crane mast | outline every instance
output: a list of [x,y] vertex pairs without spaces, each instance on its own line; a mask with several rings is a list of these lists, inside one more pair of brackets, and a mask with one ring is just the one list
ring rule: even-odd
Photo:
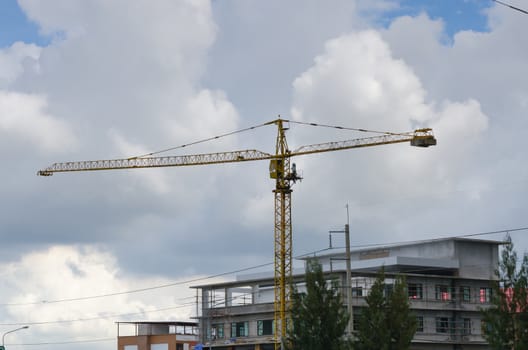
[[271,179],[275,179],[274,200],[274,325],[275,349],[280,349],[281,343],[287,332],[291,292],[292,264],[292,238],[291,201],[292,185],[301,178],[297,173],[295,165],[291,163],[291,158],[297,156],[342,150],[406,142],[410,142],[411,146],[426,147],[437,145],[431,129],[418,129],[413,132],[399,133],[393,133],[387,132],[377,136],[349,140],[329,142],[302,146],[293,151],[289,150],[285,133],[288,128],[283,124],[289,120],[279,118],[262,125],[276,124],[277,128],[277,134],[275,155],[257,150],[245,150],[191,155],[158,157],[146,156],[106,160],[80,161],[56,163],[37,172],[41,176],[50,176],[58,172],[71,172],[144,168],[207,165],[262,160],[270,160],[269,170]]
[[291,293],[292,259],[292,234],[291,211],[291,185],[300,179],[295,170],[295,166],[292,170],[290,165],[291,157],[288,147],[285,135],[286,128],[284,127],[283,120],[274,121],[277,125],[278,131],[276,145],[276,158],[270,161],[270,177],[276,180],[276,185],[274,191],[274,215],[275,219],[274,232],[274,293],[275,297],[274,308],[274,326],[275,330],[274,334],[284,336],[287,329],[287,315]]

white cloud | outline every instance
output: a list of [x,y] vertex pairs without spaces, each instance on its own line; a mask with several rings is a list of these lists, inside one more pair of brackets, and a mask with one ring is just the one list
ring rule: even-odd
[[294,81],[294,105],[291,113],[296,119],[311,120],[325,120],[347,122],[347,124],[366,125],[373,129],[406,130],[410,128],[412,119],[422,119],[427,110],[423,103],[425,93],[418,79],[404,62],[393,58],[388,46],[376,31],[365,31],[342,36],[327,43],[325,47],[325,53],[315,58],[315,65]]
[[5,88],[11,83],[25,70],[30,69],[38,72],[37,58],[39,57],[41,48],[33,44],[27,44],[20,42],[16,42],[8,48],[0,50],[0,89]]
[[[524,151],[528,146],[528,139],[522,134],[528,127],[526,116],[526,105],[522,96],[528,95],[524,77],[528,74],[526,62],[528,58],[528,37],[515,35],[526,26],[526,18],[516,11],[497,5],[487,11],[489,32],[464,31],[456,33],[450,46],[443,44],[438,38],[439,23],[424,15],[395,21],[383,35],[392,48],[394,56],[409,63],[420,78],[429,95],[439,101],[461,101],[466,113],[459,109],[444,114],[445,121],[438,125],[439,146],[443,138],[452,145],[449,153],[444,154],[442,160],[445,168],[456,166],[461,169],[456,192],[445,196],[456,199],[447,207],[458,208],[458,212],[470,211],[473,215],[472,219],[463,222],[482,229],[524,226],[523,215],[519,215],[519,208],[523,207],[526,188],[527,163],[523,161]],[[476,118],[479,110],[488,117],[486,132],[477,137],[484,125],[481,118]],[[461,155],[468,147],[472,147],[471,159],[464,164]],[[470,205],[463,200],[467,195],[475,200]],[[474,115],[454,119],[457,115],[469,113]],[[457,218],[456,209],[446,212]]]
[[37,152],[48,151],[56,152],[68,150],[76,146],[76,138],[71,128],[67,122],[58,119],[48,113],[48,103],[45,97],[39,95],[35,95],[13,92],[0,91],[0,134],[3,134],[5,139],[10,139],[17,142],[21,141],[32,143]]
[[[108,157],[112,157],[111,139],[104,139],[108,129],[116,129],[129,140],[137,140],[152,150],[172,144],[171,133],[167,131],[167,123],[186,124],[189,116],[185,107],[200,94],[199,81],[204,74],[207,50],[212,44],[216,34],[216,28],[212,20],[211,4],[206,1],[158,1],[154,7],[149,1],[114,1],[110,2],[97,0],[92,2],[77,1],[44,3],[29,0],[21,1],[21,5],[30,18],[43,28],[46,33],[65,32],[41,50],[38,62],[40,68],[38,72],[27,70],[19,77],[18,87],[47,95],[51,113],[69,120],[82,127],[83,150],[105,150]],[[216,105],[221,108],[221,93],[215,93]],[[218,119],[225,115],[215,114]],[[200,120],[206,116],[196,116]]]
[[[389,46],[376,31],[363,31],[342,36],[327,43],[323,54],[317,57],[314,65],[295,80],[292,114],[297,120],[310,121],[325,120],[325,124],[392,132],[407,131],[424,127],[432,127],[438,140],[438,146],[425,150],[408,148],[404,146],[391,145],[369,149],[353,150],[334,155],[328,154],[322,155],[313,160],[301,160],[307,178],[299,195],[306,201],[312,196],[306,192],[318,193],[320,203],[331,203],[337,199],[344,205],[350,197],[356,207],[361,207],[361,203],[381,202],[388,197],[403,196],[440,196],[447,191],[453,191],[471,171],[475,164],[473,159],[488,127],[488,118],[482,111],[478,101],[471,99],[461,102],[443,101],[438,103],[426,100],[427,93],[419,78],[405,61],[393,57]],[[303,226],[317,225],[326,216],[332,216],[329,209],[317,205],[314,209],[303,208],[311,214],[304,215]],[[323,133],[327,137],[326,141],[337,141],[345,138],[366,137],[360,134],[344,136],[340,134],[319,130],[308,135],[312,138]],[[375,217],[381,214],[378,208],[362,207],[362,219]],[[328,183],[323,192],[318,188],[320,183]],[[310,143],[305,136],[302,143]]]
[[[10,305],[0,314],[12,322],[30,325],[30,329],[23,334],[19,334],[19,343],[33,343],[43,341],[58,341],[109,338],[116,337],[114,323],[118,320],[143,319],[141,320],[170,318],[178,320],[189,320],[194,311],[189,301],[194,292],[185,284],[138,293],[118,294],[124,292],[149,287],[160,286],[177,282],[154,276],[138,278],[128,275],[120,269],[115,257],[109,252],[93,246],[54,246],[48,249],[37,251],[21,256],[20,260],[1,266],[3,291],[3,303]],[[79,298],[110,294],[119,293],[113,296],[90,298],[83,300]],[[55,338],[57,333],[64,334],[61,338]],[[166,309],[162,313],[153,310]],[[10,338],[10,343],[15,343],[14,338]],[[73,298],[78,300],[66,301]]]
[[[424,15],[396,19],[386,30],[356,30],[371,27],[358,9],[372,15],[396,2],[340,1],[338,6],[319,1],[284,3],[271,2],[147,1],[19,0],[29,18],[54,39],[44,48],[19,43],[0,52],[0,134],[11,171],[2,172],[0,234],[3,240],[2,253],[6,299],[28,301],[117,291],[167,282],[173,276],[206,271],[222,272],[273,259],[273,182],[267,178],[268,162],[171,169],[58,175],[46,180],[33,176],[38,166],[62,160],[101,159],[142,154],[207,138],[260,123],[291,108],[294,119],[325,124],[404,132],[419,127],[432,126],[438,139],[438,146],[424,150],[398,144],[294,159],[305,178],[293,188],[294,255],[325,247],[328,229],[345,222],[344,204],[349,203],[354,243],[388,242],[401,239],[426,238],[418,235],[468,233],[518,224],[525,217],[523,202],[526,192],[526,95],[526,36],[519,36],[526,18],[494,8],[490,33],[461,32],[446,46],[443,22]],[[69,304],[55,304],[10,308],[3,322],[104,316],[110,313],[132,312],[178,303],[175,296],[189,292],[187,286],[167,294],[132,295]],[[114,317],[89,323],[59,324],[32,327],[35,342],[81,338],[115,337]],[[270,126],[266,138],[256,132],[224,139],[223,143],[183,148],[183,154],[253,148],[272,151],[276,135]],[[337,135],[326,130],[307,131],[293,123],[287,137],[291,148],[304,144],[364,136],[341,131]],[[149,315],[156,320],[186,317],[176,310]],[[101,244],[114,252],[116,256],[91,246],[69,246],[75,243]],[[49,153],[66,150],[72,159],[57,159]],[[27,332],[9,339],[24,343]],[[142,278],[143,272],[161,277]],[[508,184],[506,192],[497,183]]]
[[[236,130],[239,119],[238,114],[234,106],[228,100],[224,92],[204,89],[199,91],[188,99],[181,110],[182,115],[186,116],[186,123],[182,123],[180,119],[168,120],[168,128],[171,138],[178,141],[183,140],[178,146],[188,142],[206,139],[217,136],[228,131],[232,131]],[[221,143],[217,142],[211,146],[220,151],[231,150],[234,146],[233,139],[229,139],[226,144],[223,139]],[[208,145],[210,152],[214,151],[209,143]]]

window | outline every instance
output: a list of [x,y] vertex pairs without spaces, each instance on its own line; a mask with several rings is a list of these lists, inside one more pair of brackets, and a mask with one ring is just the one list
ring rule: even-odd
[[451,294],[448,286],[446,285],[436,285],[435,290],[435,299],[438,300],[447,301],[451,300]]
[[273,335],[274,333],[274,320],[258,320],[257,323],[257,335],[260,336],[269,335]]
[[469,302],[471,298],[470,293],[470,287],[466,286],[462,286],[461,288],[460,286],[460,293],[462,301]]
[[361,287],[352,287],[351,292],[353,297],[362,297],[363,295],[363,288]]
[[224,332],[224,325],[222,324],[213,324],[212,327],[212,339],[222,339],[225,337]]
[[423,289],[422,284],[413,283],[409,283],[408,286],[408,295],[409,299],[422,299],[423,297]]
[[423,316],[417,316],[417,325],[416,332],[423,332],[424,330],[424,321]]
[[391,296],[393,292],[393,288],[394,288],[393,284],[385,284],[384,287],[384,295],[387,297]]
[[248,322],[247,321],[245,322],[233,322],[231,325],[231,337],[247,337],[249,332]]
[[358,331],[359,329],[359,321],[361,317],[361,314],[357,313],[358,314],[354,313],[353,318],[353,322],[352,326],[354,331]]
[[462,333],[463,335],[467,335],[471,334],[471,319],[467,318],[464,318],[463,321],[463,326]]
[[492,289],[488,287],[481,287],[480,290],[479,297],[480,303],[490,303],[491,301],[491,299]]
[[260,344],[260,349],[263,350],[275,350],[275,344]]
[[449,319],[446,317],[437,317],[436,320],[436,332],[439,333],[448,333],[449,327]]
[[159,344],[151,344],[150,346],[150,350],[168,350],[168,344],[166,343],[161,343]]

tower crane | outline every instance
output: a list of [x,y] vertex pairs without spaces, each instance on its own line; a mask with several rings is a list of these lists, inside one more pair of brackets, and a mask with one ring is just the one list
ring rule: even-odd
[[[288,147],[285,133],[288,128],[285,123],[297,123],[317,126],[317,124],[292,121],[279,118],[266,123],[260,126],[275,124],[277,128],[276,149],[274,154],[252,149],[214,153],[210,153],[187,155],[154,157],[150,155],[129,158],[105,160],[62,162],[54,164],[36,173],[41,176],[49,176],[61,172],[70,172],[146,168],[205,165],[263,160],[270,160],[270,177],[275,180],[274,201],[274,290],[275,349],[279,349],[279,340],[286,335],[291,292],[292,262],[292,238],[291,201],[292,185],[301,178],[297,173],[295,165],[291,163],[291,158],[304,155],[358,148],[408,142],[413,146],[422,147],[436,146],[436,141],[431,128],[419,129],[412,132],[396,133],[384,132],[377,136],[347,140],[305,145],[291,151]],[[362,129],[354,129],[361,131],[369,131]]]

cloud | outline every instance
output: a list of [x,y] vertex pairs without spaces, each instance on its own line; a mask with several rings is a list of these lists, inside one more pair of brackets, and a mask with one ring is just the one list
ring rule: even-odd
[[18,143],[19,141],[32,143],[36,152],[58,152],[75,147],[77,143],[77,139],[72,129],[67,122],[58,119],[51,115],[47,111],[48,103],[45,97],[23,93],[0,91],[0,134],[4,134],[4,140],[7,139]]
[[40,54],[41,48],[33,44],[26,44],[21,42],[17,42],[7,48],[0,50],[0,89],[4,88],[14,81],[25,70],[38,70],[37,60]]
[[[46,47],[18,43],[0,52],[0,131],[3,160],[9,170],[2,173],[0,233],[3,243],[0,253],[7,302],[47,300],[134,289],[197,274],[213,274],[273,261],[273,181],[268,178],[268,161],[213,166],[63,174],[44,179],[34,176],[39,167],[57,161],[118,158],[175,148],[159,155],[224,151],[253,148],[273,153],[276,135],[273,126],[181,149],[176,147],[265,122],[277,115],[301,121],[391,131],[408,131],[420,127],[433,127],[439,145],[428,150],[392,145],[301,157],[294,160],[305,178],[294,186],[292,197],[294,255],[324,248],[328,230],[346,222],[345,203],[349,204],[353,244],[387,242],[523,226],[528,168],[525,161],[526,137],[526,52],[522,32],[524,17],[494,8],[490,12],[493,22],[488,33],[461,32],[446,42],[443,22],[424,15],[397,18],[385,29],[374,28],[367,16],[380,14],[395,1],[359,3],[344,0],[334,7],[318,1],[283,3],[272,2],[146,1],[57,1],[19,0],[27,16],[52,38]],[[3,323],[78,318],[99,318],[93,321],[34,326],[34,342],[86,338],[115,337],[113,323],[119,314],[178,304],[188,287],[167,292],[127,295],[62,304],[50,303],[4,309]],[[306,127],[291,123],[287,135],[291,150],[305,144],[361,137],[366,134],[328,128]],[[189,317],[176,309],[147,315],[157,320]],[[9,338],[24,343],[26,333]]]
[[[324,154],[313,160],[301,160],[307,178],[299,195],[306,201],[312,196],[303,191],[318,193],[320,203],[333,203],[337,197],[343,205],[351,199],[361,215],[356,217],[358,221],[367,222],[382,214],[377,207],[370,207],[367,203],[382,202],[386,197],[411,196],[432,196],[454,190],[469,173],[478,178],[471,170],[475,166],[474,157],[485,137],[489,119],[483,112],[479,102],[473,99],[457,102],[447,100],[435,101],[427,97],[427,92],[420,79],[405,61],[394,57],[388,44],[378,32],[370,30],[343,35],[326,43],[324,53],[316,57],[314,65],[294,80],[294,101],[291,112],[295,119],[306,122],[325,120],[325,124],[392,132],[411,131],[417,128],[432,127],[438,140],[438,146],[425,150],[410,149],[406,146],[390,145],[372,149],[365,149],[345,151],[341,154]],[[317,226],[324,216],[332,216],[329,209],[316,205],[313,210],[303,205],[303,227]],[[327,141],[364,137],[369,135],[347,135],[318,129],[296,140],[306,144],[308,139],[325,135]],[[408,208],[401,208],[390,214],[392,218],[409,215]],[[317,189],[319,183],[327,183],[330,176],[332,180],[323,192]],[[459,147],[462,139],[465,147]]]
[[[142,319],[142,320],[170,318],[180,320],[189,319],[193,312],[193,305],[189,302],[194,294],[187,284],[178,285],[176,281],[172,281],[155,276],[136,278],[121,269],[115,257],[108,251],[92,245],[74,246],[60,245],[22,255],[19,260],[2,265],[3,309],[0,313],[4,319],[8,318],[10,322],[30,325],[30,329],[16,339],[10,337],[10,343],[33,343],[43,341],[68,341],[64,337],[56,338],[57,333],[68,334],[69,339],[90,339],[115,338],[114,321],[119,320]],[[154,289],[139,293],[125,293],[128,291],[167,284],[175,284],[171,287]],[[91,298],[98,295],[103,297]]]
[[[200,80],[204,73],[207,50],[212,45],[216,32],[209,3],[205,1],[159,1],[155,7],[147,1],[137,1],[132,5],[127,1],[95,1],[88,4],[82,1],[71,1],[66,5],[61,2],[42,3],[31,1],[21,1],[21,6],[31,19],[38,24],[47,35],[59,34],[49,45],[41,49],[38,61],[39,71],[25,70],[16,83],[18,89],[41,93],[47,96],[51,113],[81,126],[83,150],[107,152],[107,157],[112,157],[114,153],[106,133],[109,128],[117,128],[131,143],[142,143],[152,150],[174,143],[166,123],[183,124],[190,118],[200,119],[205,117],[189,115],[185,108],[190,101],[200,96]],[[216,94],[218,104],[221,96]]]
[[[228,131],[232,131],[236,130],[239,120],[237,110],[229,100],[223,91],[202,89],[188,99],[185,104],[182,110],[182,114],[187,117],[185,124],[177,120],[168,120],[168,127],[172,140],[183,140],[182,144],[188,141],[195,141],[207,139],[219,135]],[[223,151],[235,148],[235,144],[231,138],[227,143],[222,140],[213,144],[207,144],[209,153],[216,151]],[[189,138],[192,134],[192,139]]]
[[[475,136],[483,128],[479,120],[461,118],[459,126],[454,118],[458,110],[450,117],[453,127],[446,131],[445,136],[453,146],[451,153],[445,155],[444,163],[460,162],[460,152],[471,144],[474,149],[471,160],[459,167],[465,171],[460,176],[457,191],[445,195],[455,199],[449,206],[467,214],[472,219],[452,220],[467,223],[473,231],[478,227],[485,231],[492,227],[499,229],[505,227],[526,226],[519,211],[523,206],[527,183],[528,165],[522,161],[528,141],[522,134],[528,127],[526,116],[526,105],[522,96],[526,96],[526,85],[523,79],[527,72],[525,63],[528,59],[527,38],[522,36],[517,37],[515,33],[526,26],[526,18],[515,11],[498,5],[487,9],[489,32],[462,31],[455,34],[452,42],[448,46],[438,39],[439,23],[425,15],[395,20],[382,35],[392,49],[394,57],[409,63],[420,78],[429,98],[434,97],[438,101],[457,101],[462,102],[475,101],[488,119],[487,129],[478,143]],[[462,199],[467,194],[476,200],[466,204]],[[454,210],[450,210],[452,217],[458,217]],[[461,230],[460,224],[452,230]]]

